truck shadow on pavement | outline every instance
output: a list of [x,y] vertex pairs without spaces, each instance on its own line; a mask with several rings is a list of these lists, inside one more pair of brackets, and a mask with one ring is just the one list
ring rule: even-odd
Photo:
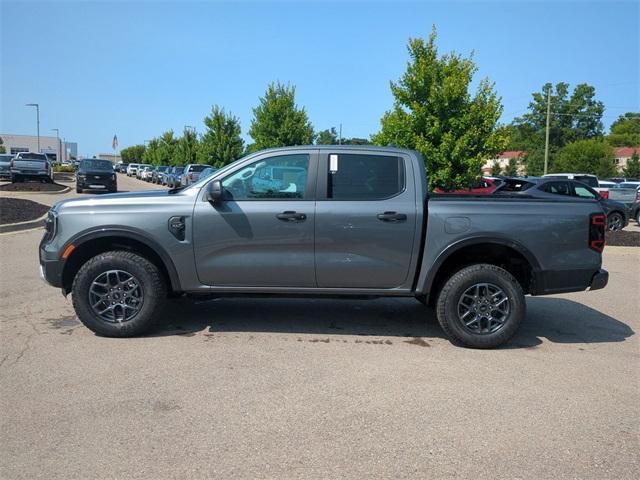
[[[411,338],[415,339],[446,338],[435,317],[435,311],[412,299],[381,299],[368,301],[324,299],[242,298],[238,297],[201,301],[189,299],[171,300],[158,327],[150,336],[193,335],[203,330],[210,333],[229,332],[248,332],[289,333],[305,335],[346,335]],[[549,297],[545,298],[527,298],[527,316],[518,333],[504,348],[535,348],[545,340],[555,343],[604,343],[624,341],[635,333],[627,324],[591,308],[570,300]]]

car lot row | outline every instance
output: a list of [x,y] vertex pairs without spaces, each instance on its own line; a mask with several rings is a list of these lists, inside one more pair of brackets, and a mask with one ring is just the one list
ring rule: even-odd
[[166,186],[173,188],[187,186],[201,179],[212,175],[217,169],[208,165],[202,164],[188,164],[184,166],[169,166],[163,165],[157,166],[145,164],[129,163],[130,164],[122,163],[115,166],[116,171],[141,180],[152,183]]

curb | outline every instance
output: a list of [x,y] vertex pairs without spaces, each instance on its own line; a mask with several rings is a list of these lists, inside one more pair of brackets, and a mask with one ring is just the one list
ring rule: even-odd
[[9,233],[20,232],[26,230],[30,230],[37,229],[43,227],[44,221],[47,217],[48,213],[45,213],[44,215],[34,220],[23,222],[1,225],[0,226],[0,233]]

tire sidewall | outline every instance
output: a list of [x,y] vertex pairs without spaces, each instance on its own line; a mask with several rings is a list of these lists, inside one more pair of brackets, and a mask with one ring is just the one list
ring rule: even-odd
[[[526,313],[526,304],[522,290],[516,279],[506,271],[492,265],[478,265],[462,269],[451,277],[448,283],[451,287],[442,289],[446,296],[444,299],[439,299],[438,312],[445,314],[448,333],[452,334],[454,341],[464,346],[475,348],[493,348],[506,342],[515,334]],[[467,330],[458,316],[458,302],[463,293],[469,288],[477,283],[491,283],[501,288],[507,294],[510,304],[510,313],[506,322],[498,331],[490,334],[475,334]]]
[[[72,300],[79,318],[87,327],[99,335],[115,337],[125,337],[138,335],[148,330],[155,322],[155,317],[166,296],[166,290],[163,284],[158,285],[159,273],[154,265],[143,258],[126,252],[106,252],[95,257],[83,265],[75,277],[72,288]],[[123,270],[133,275],[138,281],[143,291],[143,304],[141,309],[134,318],[123,323],[109,323],[99,318],[93,311],[89,302],[89,290],[92,283],[98,276],[109,270]]]

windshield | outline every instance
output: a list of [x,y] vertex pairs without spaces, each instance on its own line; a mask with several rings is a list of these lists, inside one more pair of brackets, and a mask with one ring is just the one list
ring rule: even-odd
[[190,171],[193,172],[202,172],[202,171],[209,166],[205,165],[193,165],[190,167]]
[[640,187],[640,182],[624,182],[619,184],[618,183],[618,188],[623,188],[636,189]]
[[0,155],[0,161],[7,162],[9,162],[13,157],[13,155],[7,154],[2,154],[4,155]]
[[88,159],[81,162],[80,168],[84,170],[112,170],[112,163],[108,160]]
[[598,181],[596,177],[589,175],[576,175],[574,178],[575,180],[585,184],[591,187],[599,187]]

